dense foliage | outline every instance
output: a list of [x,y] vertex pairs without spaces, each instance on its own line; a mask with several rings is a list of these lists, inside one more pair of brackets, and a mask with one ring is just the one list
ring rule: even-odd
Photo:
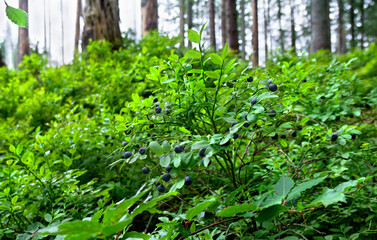
[[277,55],[266,67],[252,68],[228,52],[227,45],[217,54],[203,48],[200,32],[190,30],[188,35],[195,48],[184,51],[176,48],[177,40],[152,34],[140,42],[125,39],[123,48],[115,52],[107,42],[92,42],[85,53],[76,57],[72,64],[57,68],[49,66],[44,57],[34,55],[27,57],[18,70],[0,69],[1,94],[0,143],[0,239],[83,239],[334,239],[371,239],[377,232],[376,206],[376,147],[377,73],[377,48],[373,43],[368,50],[358,50],[343,56],[333,56],[328,52],[320,52],[313,56]]

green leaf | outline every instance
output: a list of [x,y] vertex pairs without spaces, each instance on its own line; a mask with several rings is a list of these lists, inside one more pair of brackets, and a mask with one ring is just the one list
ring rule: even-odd
[[191,134],[191,132],[184,127],[179,127],[179,130],[182,132],[189,134]]
[[63,155],[63,161],[65,166],[69,167],[72,163],[72,159],[66,155],[64,153]]
[[104,225],[107,226],[113,225],[117,223],[124,215],[128,213],[128,209],[133,205],[142,197],[147,193],[150,188],[148,188],[145,190],[141,192],[139,192],[143,189],[145,185],[144,185],[135,196],[132,197],[128,199],[123,199],[115,208],[111,206],[107,207],[104,213],[103,222]]
[[162,146],[164,153],[166,153],[170,151],[171,147],[168,141],[165,140],[162,144]]
[[301,192],[302,192],[315,186],[323,181],[326,177],[326,176],[324,177],[315,179],[305,182],[304,182],[300,184],[296,187],[292,189],[289,193],[288,198],[287,196],[287,201],[292,199],[301,194]]
[[204,23],[201,28],[200,31],[200,36],[202,36],[202,33],[207,23]]
[[214,203],[215,203],[215,200],[213,198],[212,200],[208,200],[199,204],[194,207],[189,209],[186,213],[186,219],[191,220],[196,216],[200,214],[203,211]]
[[213,71],[205,71],[205,73],[208,77],[217,79],[221,76],[219,74]]
[[83,221],[75,220],[77,221],[67,222],[63,223],[58,226],[59,229],[58,234],[61,235],[69,235],[71,236],[78,235],[84,239],[88,239],[100,233],[102,227],[100,223],[89,221]]
[[154,67],[150,67],[150,71],[152,75],[159,76],[160,75],[159,71],[155,68]]
[[188,51],[187,51],[185,55],[186,56],[192,58],[196,59],[194,58],[196,58],[200,59],[202,55],[200,54],[202,53],[196,50],[192,49]]
[[303,118],[300,122],[300,124],[304,125],[311,119],[308,117]]
[[225,45],[222,52],[222,59],[225,59],[227,55],[229,50],[228,43],[225,43]]
[[223,61],[221,57],[218,55],[214,53],[210,55],[211,60],[213,63],[218,65],[222,65]]
[[135,239],[133,240],[140,239],[146,240],[150,239],[151,236],[143,233],[135,232],[128,232],[123,235],[123,239]]
[[291,178],[287,177],[283,177],[275,184],[274,189],[278,195],[283,197],[284,199],[285,197],[293,186],[294,186],[294,182]]
[[18,195],[14,196],[11,200],[12,205],[16,204],[17,200],[18,200],[18,196],[16,196]]
[[49,222],[49,224],[52,220],[52,216],[51,215],[47,213],[46,215],[45,213],[44,219],[47,221],[45,222]]
[[315,204],[316,203],[321,202],[326,206],[339,202],[346,202],[346,199],[344,194],[345,188],[349,187],[356,186],[358,181],[356,180],[350,180],[352,181],[345,182],[341,184],[340,184],[334,189],[325,188],[319,197],[312,202],[311,204]]
[[9,147],[9,151],[13,153],[17,152],[16,151],[16,149],[14,145],[10,145]]
[[172,191],[168,193],[167,193],[156,198],[148,202],[140,204],[138,207],[137,206],[133,212],[132,212],[131,216],[134,217],[139,214],[143,212],[144,211],[151,209],[160,201],[165,199],[171,196],[179,194],[177,193],[179,192]]
[[170,156],[166,155],[168,156],[164,156],[160,158],[160,164],[162,167],[166,167],[170,164],[171,160]]
[[199,33],[194,30],[190,29],[188,31],[188,37],[190,41],[196,43],[200,43],[200,37]]
[[205,147],[209,144],[208,143],[206,140],[200,140],[202,141],[196,142],[192,145],[191,149],[195,150],[198,149]]
[[23,145],[22,144],[18,144],[16,151],[16,155],[18,155],[18,156],[22,153],[23,149]]
[[231,217],[237,214],[251,211],[256,210],[257,206],[255,204],[243,203],[244,204],[231,206],[221,210],[216,215],[220,217]]
[[260,222],[264,222],[267,221],[272,220],[278,216],[279,214],[288,210],[288,208],[284,206],[280,205],[274,205],[272,206],[267,208],[261,211],[256,220]]
[[282,147],[284,148],[288,146],[288,144],[286,140],[281,138],[279,138],[279,142]]
[[21,27],[26,28],[28,28],[28,16],[26,12],[21,9],[14,8],[10,6],[7,6],[6,9],[6,14],[9,19],[14,23]]
[[155,153],[157,155],[161,155],[163,154],[163,150],[161,146],[155,141],[151,141],[153,142],[150,142],[149,147],[153,153]]

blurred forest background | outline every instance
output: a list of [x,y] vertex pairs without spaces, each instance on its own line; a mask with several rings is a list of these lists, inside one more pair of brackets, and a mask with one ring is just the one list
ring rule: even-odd
[[[238,50],[246,60],[253,55],[260,55],[258,63],[264,63],[271,52],[291,50],[301,53],[311,51],[321,48],[331,49],[332,52],[343,53],[355,47],[366,48],[377,36],[377,9],[376,2],[372,0],[321,0],[317,1],[301,0],[268,0],[258,1],[242,0],[208,0],[204,1],[194,0],[125,0],[121,1],[115,0],[104,1],[86,0],[69,1],[57,0],[50,1],[42,0],[33,1],[28,4],[28,0],[9,1],[11,6],[23,8],[29,15],[29,30],[20,30],[1,14],[0,19],[1,29],[0,42],[2,61],[10,67],[16,66],[21,60],[23,55],[32,52],[47,54],[50,64],[59,65],[72,61],[74,52],[81,52],[89,40],[85,37],[115,41],[123,35],[139,40],[147,31],[155,29],[172,37],[180,34],[182,47],[190,44],[185,34],[189,28],[198,29],[203,23],[208,22],[210,27],[205,29],[204,40],[216,49],[221,48],[227,40],[233,50]],[[102,29],[104,33],[93,36],[87,36],[88,30],[93,28]],[[254,39],[256,46],[252,47],[253,23],[257,27]],[[4,12],[5,5],[3,1],[0,5],[0,11]],[[107,2],[106,7],[100,4]],[[101,20],[96,22],[96,18]],[[320,46],[315,46],[317,42]]]

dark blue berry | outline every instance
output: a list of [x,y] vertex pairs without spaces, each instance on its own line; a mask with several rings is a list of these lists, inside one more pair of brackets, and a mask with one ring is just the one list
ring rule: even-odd
[[238,139],[239,138],[239,134],[236,132],[234,133],[233,134],[233,139]]
[[[167,172],[170,172],[173,168],[170,166],[168,166],[165,168]],[[162,157],[162,156],[161,155],[161,157]]]
[[257,98],[253,98],[251,101],[251,104],[252,106],[256,104],[258,100]]
[[147,167],[143,167],[142,170],[143,175],[144,174],[148,174],[150,171],[151,170]]
[[171,177],[170,173],[164,173],[162,176],[162,180],[166,182],[168,182],[171,178]]
[[180,153],[184,151],[184,147],[180,146],[182,145],[178,145],[176,146],[175,146],[174,150],[176,153]]
[[201,157],[205,157],[205,154],[206,148],[201,148],[199,151],[199,156]]
[[190,176],[185,176],[185,183],[184,184],[188,186],[192,184],[193,180]]
[[164,185],[161,184],[157,186],[157,190],[161,193],[165,192],[166,189]]
[[132,153],[128,151],[124,153],[123,158],[127,159],[131,157],[132,155]]
[[274,110],[270,110],[267,112],[270,117],[275,117],[276,115],[276,111]]
[[162,108],[158,106],[157,106],[155,109],[155,113],[159,114],[160,112],[161,114]]
[[139,151],[139,153],[143,155],[144,154],[146,153],[146,149],[144,148],[140,148]]
[[269,85],[269,90],[273,92],[277,91],[278,88],[277,85],[272,83],[272,84]]
[[332,141],[336,141],[338,139],[338,135],[336,134],[332,134],[331,139]]

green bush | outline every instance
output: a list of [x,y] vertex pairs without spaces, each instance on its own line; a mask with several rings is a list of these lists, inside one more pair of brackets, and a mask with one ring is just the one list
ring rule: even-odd
[[185,51],[176,48],[178,41],[153,33],[139,42],[125,38],[123,48],[113,52],[111,44],[104,42],[92,42],[85,53],[76,56],[72,64],[59,67],[47,66],[45,60],[35,55],[27,58],[19,71],[0,70],[1,93],[0,98],[1,107],[0,130],[4,136],[0,141],[1,188],[0,209],[1,238],[14,239],[16,235],[21,239],[41,238],[90,239],[99,238],[186,239],[370,239],[376,232],[377,224],[373,210],[376,206],[375,159],[377,128],[373,122],[376,111],[376,74],[371,70],[377,56],[375,44],[363,51],[358,50],[343,56],[334,56],[327,52],[320,52],[311,56],[298,56],[288,52],[263,67],[251,68],[248,62],[239,61],[226,47],[217,53],[204,49],[201,39],[202,29],[199,33],[190,29],[188,35],[195,48]]

